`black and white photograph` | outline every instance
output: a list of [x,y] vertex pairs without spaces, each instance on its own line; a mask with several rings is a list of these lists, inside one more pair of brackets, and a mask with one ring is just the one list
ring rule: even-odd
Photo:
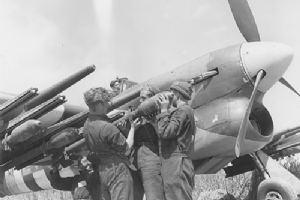
[[300,199],[300,1],[296,0],[53,0],[0,0],[0,196],[2,200],[294,200]]

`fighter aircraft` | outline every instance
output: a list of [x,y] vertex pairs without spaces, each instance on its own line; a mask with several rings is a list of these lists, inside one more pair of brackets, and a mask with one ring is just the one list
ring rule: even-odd
[[[143,82],[123,91],[111,100],[109,109],[116,112],[108,114],[113,120],[123,116],[123,111],[118,111],[136,103],[142,84],[151,84],[163,91],[168,89],[171,83],[176,80],[190,81],[193,85],[193,96],[190,104],[194,109],[197,128],[194,149],[192,156],[196,173],[201,174],[215,173],[223,168],[228,177],[245,172],[256,168],[262,173],[265,179],[258,187],[258,199],[296,199],[296,193],[300,194],[299,180],[278,165],[269,155],[274,155],[277,151],[271,151],[273,147],[286,144],[286,148],[291,146],[281,138],[274,137],[272,116],[262,103],[262,99],[266,93],[275,83],[279,81],[294,91],[296,90],[281,76],[287,69],[293,58],[293,53],[290,47],[280,43],[262,42],[252,13],[246,0],[228,0],[231,10],[237,25],[247,42],[242,43],[210,52],[173,70]],[[60,172],[68,172],[75,176],[74,170],[78,168],[78,158],[72,156],[72,152],[77,151],[84,145],[84,141],[79,130],[88,114],[86,109],[69,105],[59,106],[65,102],[64,96],[56,96],[62,91],[96,69],[93,65],[74,74],[44,91],[38,94],[37,89],[33,88],[15,97],[3,98],[0,110],[1,122],[1,172],[4,177],[2,187],[2,195],[8,195],[53,188],[63,190],[70,187],[64,184],[58,186],[53,180],[50,169],[52,164],[58,164],[63,167]],[[288,135],[288,133],[282,133],[283,136]],[[288,182],[282,179],[289,178]]]

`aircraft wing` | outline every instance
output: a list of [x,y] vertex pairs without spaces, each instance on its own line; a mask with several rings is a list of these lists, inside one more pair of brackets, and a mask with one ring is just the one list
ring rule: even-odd
[[300,126],[296,127],[275,133],[273,138],[271,142],[269,144],[264,147],[263,151],[267,153],[270,156],[275,159],[281,158],[287,156],[296,155],[294,154],[300,153]]

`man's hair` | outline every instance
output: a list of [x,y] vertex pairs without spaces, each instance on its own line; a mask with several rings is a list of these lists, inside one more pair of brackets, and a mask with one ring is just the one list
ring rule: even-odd
[[90,107],[92,107],[98,103],[105,103],[109,102],[112,97],[111,93],[109,91],[102,87],[97,87],[99,88],[92,88],[85,92],[84,95],[84,99],[86,104]]

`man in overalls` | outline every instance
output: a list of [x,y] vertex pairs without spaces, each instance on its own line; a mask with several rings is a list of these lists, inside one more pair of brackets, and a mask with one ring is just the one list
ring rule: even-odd
[[190,155],[193,146],[195,130],[195,122],[192,108],[188,104],[188,102],[191,98],[192,91],[191,86],[188,82],[175,82],[171,85],[170,90],[174,95],[172,103],[174,107],[169,110],[169,99],[162,97],[163,100],[161,104],[162,113],[157,116],[158,120],[158,131],[160,143],[160,152],[162,159],[162,166],[161,170],[164,187],[165,199],[168,200],[192,200],[192,190],[194,186],[194,170],[192,161]]
[[98,159],[98,169],[100,182],[100,186],[94,186],[99,187],[100,199],[107,200],[105,199],[118,200],[133,200],[133,180],[129,168],[135,168],[129,161],[127,156],[131,147],[133,146],[134,140],[134,131],[138,122],[134,121],[131,125],[127,140],[122,134],[118,128],[108,121],[109,119],[106,114],[109,107],[108,103],[111,97],[110,93],[105,89],[101,87],[97,88],[92,88],[84,93],[84,99],[89,108],[89,115],[83,130],[87,145],[90,151],[95,154]]

